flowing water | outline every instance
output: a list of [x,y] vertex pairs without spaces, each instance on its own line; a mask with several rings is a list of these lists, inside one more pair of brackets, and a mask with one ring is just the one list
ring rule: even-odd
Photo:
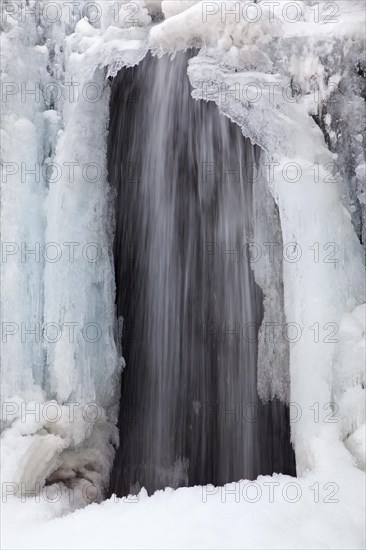
[[118,314],[124,319],[122,344],[127,366],[123,374],[119,428],[121,441],[111,479],[111,491],[123,496],[144,486],[150,493],[159,488],[212,483],[217,485],[276,471],[294,474],[294,460],[289,441],[288,412],[281,403],[260,404],[256,389],[257,363],[256,333],[262,318],[262,294],[255,282],[249,261],[238,255],[237,243],[243,243],[251,233],[252,166],[261,152],[241,135],[240,129],[219,113],[216,105],[193,100],[187,73],[189,53],[180,53],[172,60],[166,56],[158,60],[148,55],[138,67],[122,70],[113,81],[109,143],[109,171],[111,180],[118,190],[115,252]]

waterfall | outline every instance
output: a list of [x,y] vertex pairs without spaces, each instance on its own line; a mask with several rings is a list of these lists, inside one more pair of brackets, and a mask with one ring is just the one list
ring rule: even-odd
[[220,114],[215,105],[192,99],[187,70],[190,53],[180,53],[172,60],[167,56],[157,59],[149,55],[136,67],[121,70],[113,81],[112,88],[108,162],[110,179],[117,191],[117,222],[115,248],[118,314],[123,320],[122,346],[127,366],[123,374],[119,425],[121,445],[117,453],[111,480],[111,491],[124,495],[144,487],[150,492],[160,488],[212,483],[218,485],[243,478],[254,479],[260,474],[279,472],[294,474],[295,468],[289,433],[288,411],[284,404],[277,402],[262,404],[257,396],[257,334],[263,315],[263,295],[255,281],[245,244],[250,240],[251,224],[253,165],[259,160],[260,150],[243,137],[239,127]]

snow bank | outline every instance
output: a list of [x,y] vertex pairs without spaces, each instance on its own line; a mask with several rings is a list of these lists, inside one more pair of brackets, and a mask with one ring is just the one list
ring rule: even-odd
[[62,495],[53,496],[55,502],[45,502],[46,495],[38,502],[29,498],[25,502],[9,497],[7,503],[3,505],[3,524],[6,530],[3,535],[7,548],[57,548],[61,549],[76,548],[84,549],[151,548],[247,548],[290,549],[317,548],[348,549],[364,548],[364,533],[362,528],[364,504],[364,477],[362,471],[344,466],[336,471],[309,474],[304,478],[296,479],[281,475],[269,477],[261,476],[254,482],[231,483],[220,489],[211,486],[159,491],[149,498],[143,490],[138,496],[121,499],[112,498],[100,504],[93,504],[68,516],[54,519],[66,507]]

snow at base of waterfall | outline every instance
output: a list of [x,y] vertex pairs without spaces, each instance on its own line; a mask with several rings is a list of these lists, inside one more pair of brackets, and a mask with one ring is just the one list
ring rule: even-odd
[[211,486],[160,490],[149,498],[143,489],[138,497],[119,499],[114,497],[100,504],[92,504],[83,509],[59,518],[55,517],[68,508],[67,503],[57,499],[52,503],[47,503],[44,496],[39,503],[29,497],[23,504],[18,498],[11,497],[3,507],[3,549],[97,549],[175,549],[189,548],[294,549],[360,549],[365,547],[363,510],[365,504],[364,473],[350,464],[344,465],[336,471],[311,472],[302,478],[293,478],[283,475],[261,476],[254,482],[231,483],[221,488]]

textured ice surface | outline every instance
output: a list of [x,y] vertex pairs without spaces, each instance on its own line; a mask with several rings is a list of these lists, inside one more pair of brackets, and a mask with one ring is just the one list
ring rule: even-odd
[[[10,14],[16,4],[4,2],[2,6],[2,95],[4,114],[2,125],[2,301],[2,393],[4,430],[2,440],[2,481],[16,483],[19,490],[23,482],[35,491],[48,482],[61,482],[71,488],[88,480],[97,487],[99,499],[107,481],[117,439],[115,424],[118,406],[120,365],[115,342],[114,279],[111,248],[113,219],[110,203],[112,196],[107,182],[106,159],[109,90],[103,72],[92,70],[90,82],[84,80],[72,71],[73,31],[84,4],[80,2],[72,19],[64,3],[59,21],[52,24],[43,16],[39,21],[30,13],[41,3],[29,2],[27,17],[19,8],[13,18]],[[51,399],[56,403],[57,421],[49,417],[50,408],[44,407]],[[90,39],[98,31],[82,20],[88,27]]]

